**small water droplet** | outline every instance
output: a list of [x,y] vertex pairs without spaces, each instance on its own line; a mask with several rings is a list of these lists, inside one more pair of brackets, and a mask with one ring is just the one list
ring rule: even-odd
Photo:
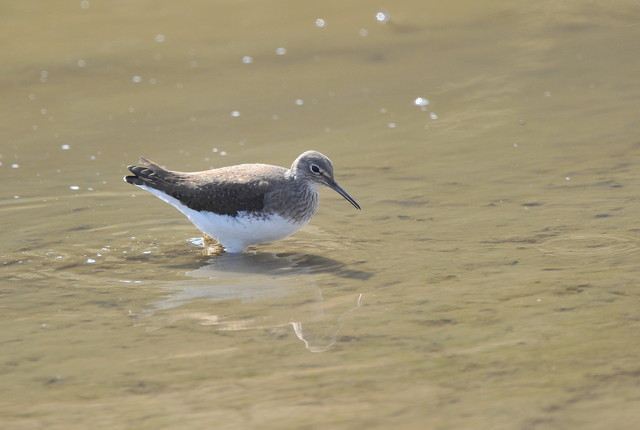
[[238,117],[240,116],[240,112],[238,111],[232,111],[231,114],[232,117]]
[[249,56],[246,56],[242,57],[242,63],[247,64],[251,64],[253,62],[253,58]]
[[86,261],[86,263],[91,264],[96,263],[96,260],[89,258]]
[[277,55],[285,55],[287,52],[286,48],[282,47],[279,47],[278,49],[277,47],[275,51]]
[[396,128],[397,126],[397,124],[392,122],[390,123],[389,123],[386,125],[390,128]]
[[434,120],[438,119],[438,115],[436,113],[432,112],[429,115],[432,120]]
[[295,102],[296,105],[301,106],[305,103],[304,102],[302,99],[296,99]]
[[80,60],[77,60],[77,63],[78,67],[85,67],[86,65],[86,61],[82,59],[78,59]]
[[79,190],[80,187],[75,185],[71,186],[70,185],[70,189],[75,191]]
[[360,29],[359,32],[360,36],[365,37],[368,35],[368,30],[363,28],[364,29]]
[[319,18],[315,20],[315,24],[316,26],[321,28],[325,26],[326,24],[325,20],[320,18]]
[[375,17],[376,21],[382,24],[387,23],[391,18],[389,14],[385,9],[382,8],[376,13]]
[[138,75],[136,75],[132,77],[132,82],[136,83],[140,83],[142,81],[142,77]]
[[159,43],[161,43],[165,41],[165,36],[162,34],[157,34],[154,38],[155,41]]
[[421,97],[417,97],[414,101],[414,105],[419,106],[421,107],[426,106],[430,103],[428,99]]

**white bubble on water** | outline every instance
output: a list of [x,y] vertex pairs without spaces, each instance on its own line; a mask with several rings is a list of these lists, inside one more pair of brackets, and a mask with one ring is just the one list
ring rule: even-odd
[[391,18],[389,14],[386,10],[381,8],[376,14],[375,17],[376,21],[382,24],[387,23]]

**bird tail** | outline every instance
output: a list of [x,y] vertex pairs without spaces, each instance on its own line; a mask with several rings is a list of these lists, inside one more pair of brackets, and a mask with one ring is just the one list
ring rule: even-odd
[[138,186],[150,186],[156,189],[159,182],[165,182],[168,171],[163,167],[154,162],[143,157],[140,157],[140,161],[145,165],[143,166],[130,165],[126,168],[134,175],[125,176],[124,179],[127,183]]

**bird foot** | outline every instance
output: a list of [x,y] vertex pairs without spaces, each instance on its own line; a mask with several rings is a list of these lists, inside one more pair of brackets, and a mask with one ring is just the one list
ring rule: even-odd
[[224,253],[224,249],[216,240],[205,234],[203,234],[203,242],[204,244],[203,255],[208,256],[215,256]]

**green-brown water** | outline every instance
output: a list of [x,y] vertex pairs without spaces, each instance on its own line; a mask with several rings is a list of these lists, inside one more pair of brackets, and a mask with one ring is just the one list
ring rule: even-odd
[[[405,1],[383,4],[365,1],[304,4],[297,2],[97,2],[29,1],[3,5],[1,84],[5,109],[2,115],[0,222],[0,420],[2,429],[160,428],[503,429],[632,429],[640,418],[639,307],[640,202],[639,75],[640,7],[636,1],[466,2]],[[310,226],[287,240],[255,248],[240,256],[203,257],[193,240],[199,233],[171,207],[121,181],[127,166],[143,155],[177,170],[197,170],[247,162],[287,165],[306,149],[317,149],[333,159],[337,179],[364,208],[360,213],[329,189],[322,193],[320,209]],[[427,106],[415,105],[417,97],[430,100]]]

